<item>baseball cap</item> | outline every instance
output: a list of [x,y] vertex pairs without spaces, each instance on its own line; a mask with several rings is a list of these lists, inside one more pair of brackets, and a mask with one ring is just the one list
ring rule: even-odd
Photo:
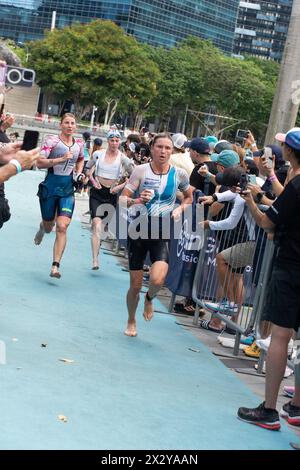
[[239,166],[234,166],[236,167],[230,167],[225,169],[223,173],[219,173],[215,176],[216,182],[219,185],[230,187],[235,186],[237,186],[240,181],[241,177],[242,174],[246,174],[245,169]]
[[287,145],[295,150],[300,150],[300,127],[296,127],[291,129],[285,134],[281,133],[277,133],[275,137],[275,139],[279,141],[279,142],[283,142],[287,144]]
[[219,154],[224,150],[232,150],[233,148],[231,143],[226,140],[218,140],[214,147],[214,151]]
[[210,152],[210,148],[208,142],[203,139],[204,138],[196,137],[190,141],[185,143],[185,147],[187,147],[195,151],[200,154],[209,154]]
[[218,161],[219,156],[220,155],[216,153],[212,153],[210,157],[211,159],[211,161],[216,162]]
[[210,149],[213,149],[215,145],[218,141],[217,137],[213,136],[207,136],[203,138],[205,139],[204,140],[209,144]]
[[108,131],[107,135],[107,139],[117,138],[121,138],[121,135],[119,131],[114,129],[113,129],[109,131]]
[[101,146],[103,142],[101,138],[95,138],[94,141],[94,145]]
[[176,133],[174,134],[173,134],[171,138],[172,138],[173,143],[174,147],[178,149],[182,148],[187,141],[188,140],[186,136],[184,134],[180,133]]
[[225,168],[234,166],[239,164],[240,162],[239,156],[238,155],[235,151],[231,150],[223,150],[219,155],[219,157],[217,161],[217,164],[224,166]]

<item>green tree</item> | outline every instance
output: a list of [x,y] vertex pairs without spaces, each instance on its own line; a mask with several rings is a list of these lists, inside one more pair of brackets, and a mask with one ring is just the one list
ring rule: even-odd
[[82,116],[94,103],[103,108],[109,105],[115,110],[117,106],[122,110],[130,106],[137,110],[151,100],[156,93],[156,83],[159,77],[159,70],[153,62],[149,60],[144,50],[133,37],[126,35],[123,30],[110,21],[97,20],[87,24],[75,24],[60,30],[56,30],[47,33],[45,39],[31,43],[30,63],[36,71],[38,84],[55,95],[61,100],[71,100],[75,103],[76,114]]

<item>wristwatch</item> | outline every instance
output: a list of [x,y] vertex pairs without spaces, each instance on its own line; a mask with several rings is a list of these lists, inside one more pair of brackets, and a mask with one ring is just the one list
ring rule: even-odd
[[214,202],[217,202],[218,200],[218,199],[215,193],[211,196]]
[[264,192],[261,192],[257,193],[256,197],[256,201],[257,203],[261,203],[263,196],[264,198],[265,193]]

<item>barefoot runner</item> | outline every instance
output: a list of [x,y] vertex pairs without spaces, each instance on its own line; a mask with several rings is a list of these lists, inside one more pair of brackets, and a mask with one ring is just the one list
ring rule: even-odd
[[[152,264],[149,282],[149,288],[144,300],[144,319],[149,322],[153,316],[153,306],[152,301],[164,283],[168,270],[169,249],[168,245],[169,239],[169,233],[164,233],[164,226],[169,226],[169,221],[164,224],[171,214],[174,219],[178,220],[186,206],[192,203],[192,190],[189,184],[189,178],[185,170],[173,167],[168,163],[173,150],[172,138],[167,134],[159,134],[154,137],[151,148],[153,162],[141,165],[134,170],[120,198],[122,204],[131,207],[130,211],[144,206],[147,214],[146,219],[147,231],[151,228],[146,236],[134,239],[129,225],[128,246],[128,251],[130,275],[130,287],[127,294],[128,322],[125,335],[133,337],[137,335],[135,315],[139,300],[139,294],[142,286],[143,276],[143,267],[146,256],[149,251]],[[180,206],[174,209],[177,189],[181,190],[184,197]],[[153,226],[159,227],[158,233],[154,237]],[[139,198],[133,198],[135,192],[139,192]]]
[[66,235],[67,229],[71,221],[75,203],[74,196],[74,180],[83,176],[82,173],[84,163],[83,148],[83,142],[79,139],[75,139],[73,135],[76,129],[76,123],[75,116],[70,113],[66,113],[61,120],[61,132],[59,136],[49,136],[44,143],[42,148],[40,157],[37,161],[38,168],[46,168],[48,171],[45,179],[39,186],[38,196],[39,196],[42,218],[39,229],[35,236],[34,242],[37,246],[41,243],[45,233],[50,233],[56,222],[56,238],[53,251],[53,261],[50,276],[57,278],[61,277],[59,270],[61,260],[66,244]]

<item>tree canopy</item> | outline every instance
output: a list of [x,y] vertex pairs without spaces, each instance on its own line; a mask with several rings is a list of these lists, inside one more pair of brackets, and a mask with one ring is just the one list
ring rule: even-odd
[[38,84],[55,95],[61,100],[70,100],[74,102],[77,114],[82,115],[85,107],[90,107],[94,104],[104,109],[113,102],[119,113],[144,114],[148,119],[159,118],[161,122],[168,123],[172,117],[183,114],[186,107],[207,113],[213,102],[215,113],[242,120],[244,127],[250,128],[257,132],[264,133],[268,120],[280,65],[274,62],[248,57],[243,60],[226,56],[209,41],[189,36],[175,47],[169,49],[159,48],[139,43],[111,21],[97,20],[87,24],[75,24],[65,28],[47,32],[44,39],[30,43],[29,63],[36,71]]
[[76,111],[81,110],[84,105],[96,105],[105,106],[105,100],[117,100],[121,109],[130,106],[138,108],[148,102],[156,93],[156,84],[159,78],[159,71],[154,62],[148,59],[144,51],[133,37],[126,35],[123,30],[110,21],[97,20],[87,24],[77,24],[47,33],[45,39],[37,41],[31,43],[30,65],[36,70],[38,84],[47,90],[55,94],[61,99],[74,101]]

